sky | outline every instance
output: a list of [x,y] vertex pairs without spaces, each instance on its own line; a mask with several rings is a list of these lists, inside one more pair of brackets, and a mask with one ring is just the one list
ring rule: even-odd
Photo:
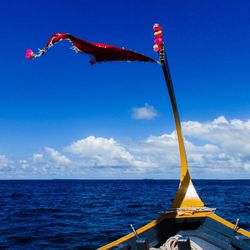
[[195,178],[217,178],[221,179],[242,178],[250,178],[250,45],[250,2],[245,0],[239,1],[223,1],[203,0],[180,1],[160,0],[156,2],[147,0],[67,1],[23,1],[1,1],[0,16],[1,36],[0,81],[0,179],[40,179],[63,178],[98,179],[143,179],[147,178],[166,179],[178,179],[180,171],[178,149],[172,112],[161,68],[158,64],[136,62],[130,63],[123,62],[101,63],[91,66],[88,55],[76,53],[70,49],[71,45],[66,41],[59,43],[39,59],[28,61],[24,58],[27,47],[36,50],[43,47],[50,36],[55,32],[65,32],[89,41],[111,44],[136,51],[158,60],[157,55],[153,50],[153,23],[159,23],[163,26],[166,49],[183,129],[191,176]]

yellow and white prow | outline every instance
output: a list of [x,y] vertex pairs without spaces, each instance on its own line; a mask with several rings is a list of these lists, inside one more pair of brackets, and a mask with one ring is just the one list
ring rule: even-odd
[[199,208],[204,207],[204,204],[198,195],[194,187],[190,177],[185,149],[180,120],[178,110],[171,78],[168,66],[168,63],[165,54],[164,42],[162,36],[162,28],[159,24],[155,24],[153,28],[154,30],[154,50],[159,53],[159,57],[162,68],[166,82],[173,112],[174,116],[175,123],[178,141],[180,156],[181,171],[180,178],[180,182],[178,190],[175,198],[172,205],[172,208],[188,208],[188,207],[192,208],[196,207]]

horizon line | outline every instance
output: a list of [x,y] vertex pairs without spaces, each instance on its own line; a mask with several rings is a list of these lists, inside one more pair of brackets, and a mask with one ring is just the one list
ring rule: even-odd
[[[98,181],[105,180],[110,181],[114,180],[123,181],[131,181],[136,180],[140,181],[144,180],[163,181],[179,181],[179,179],[172,179],[174,178],[166,179],[147,178],[130,178],[126,179],[118,178],[91,178],[87,179],[75,178],[37,178],[30,178],[24,179],[18,178],[20,179],[0,179],[0,181],[41,181],[45,181],[64,180],[79,180]],[[250,178],[217,178],[219,179],[213,178],[208,179],[204,178],[192,178],[192,180],[196,180],[213,181],[215,180],[220,181],[225,181],[225,180],[229,181],[244,180],[249,180],[250,182]]]

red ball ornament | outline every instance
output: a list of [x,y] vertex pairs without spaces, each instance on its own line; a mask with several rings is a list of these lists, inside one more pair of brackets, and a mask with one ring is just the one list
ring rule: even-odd
[[159,52],[160,48],[159,45],[155,44],[153,47],[153,49],[155,52]]

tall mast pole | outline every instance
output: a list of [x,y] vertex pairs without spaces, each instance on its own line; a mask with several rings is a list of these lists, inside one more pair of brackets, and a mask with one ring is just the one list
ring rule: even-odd
[[181,125],[175,96],[169,68],[168,63],[166,56],[163,38],[162,37],[162,28],[159,24],[155,24],[153,28],[154,30],[154,51],[159,52],[159,56],[160,62],[164,76],[170,99],[176,128],[180,157],[181,172],[180,173],[180,182],[178,190],[172,205],[173,208],[196,207],[203,207],[204,205],[197,193],[192,183],[189,172],[184,142],[182,132]]

